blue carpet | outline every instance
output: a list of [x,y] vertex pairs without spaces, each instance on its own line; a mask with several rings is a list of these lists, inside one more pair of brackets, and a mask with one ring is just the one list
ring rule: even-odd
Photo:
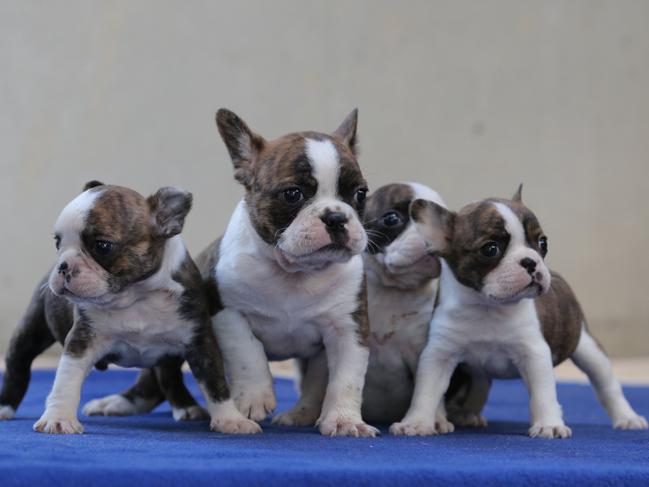
[[[344,483],[377,487],[392,485],[444,485],[450,483],[461,485],[576,485],[580,484],[645,485],[649,482],[649,431],[615,431],[610,427],[608,418],[597,403],[590,386],[559,384],[559,396],[574,437],[569,440],[539,440],[526,437],[528,412],[526,391],[519,381],[496,382],[485,412],[491,424],[485,431],[460,430],[451,435],[425,438],[390,437],[382,427],[383,436],[375,439],[323,438],[314,429],[274,427],[264,422],[265,434],[248,437],[219,435],[207,431],[207,422],[174,423],[167,405],[162,405],[152,414],[128,418],[80,417],[85,427],[85,435],[51,436],[32,432],[32,424],[41,414],[45,398],[53,379],[53,371],[36,371],[33,376],[29,392],[14,421],[0,422],[0,485],[4,487],[41,485],[74,487],[79,486],[224,486],[235,485],[280,486],[300,484],[338,486]],[[93,372],[84,387],[82,402],[121,390],[132,383],[136,372],[111,370],[107,372]],[[639,412],[649,417],[649,388],[629,388],[625,390],[630,401]],[[276,380],[279,410],[288,409],[295,399],[293,387],[288,380]],[[198,394],[194,381],[190,381],[192,393]]]

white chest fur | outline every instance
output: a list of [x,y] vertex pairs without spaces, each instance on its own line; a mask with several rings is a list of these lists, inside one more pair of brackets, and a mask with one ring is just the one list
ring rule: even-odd
[[90,318],[92,326],[100,336],[110,341],[111,345],[107,353],[117,355],[116,363],[121,366],[134,367],[146,367],[151,366],[164,355],[182,355],[185,347],[193,335],[192,324],[184,321],[178,313],[179,302],[177,295],[169,291],[151,291],[124,309],[102,309],[94,308],[86,310],[86,314]]
[[509,378],[518,377],[519,373],[516,364],[526,352],[530,344],[544,340],[533,299],[524,299],[515,304],[499,306],[482,304],[471,296],[472,291],[460,287],[444,263],[441,285],[441,303],[435,311],[431,323],[431,340],[437,340],[439,348],[458,351],[461,361],[495,378]]
[[334,321],[335,317],[348,315],[354,312],[359,304],[357,300],[363,273],[361,256],[355,256],[348,262],[335,264],[318,271],[289,273],[280,267],[256,234],[249,221],[245,205],[242,201],[235,211],[221,243],[219,260],[215,272],[224,306],[238,311],[247,318],[254,334],[262,342],[268,356],[273,359],[312,356],[322,347],[321,326]]

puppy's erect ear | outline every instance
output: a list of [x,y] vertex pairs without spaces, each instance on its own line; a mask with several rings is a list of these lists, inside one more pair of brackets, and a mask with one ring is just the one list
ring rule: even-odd
[[150,207],[156,234],[161,237],[168,238],[172,237],[178,234],[182,231],[185,219],[191,208],[193,199],[192,194],[179,188],[171,187],[163,187],[147,199]]
[[356,134],[358,115],[358,110],[356,107],[345,119],[338,128],[334,131],[333,135],[341,139],[351,150],[355,155],[357,152],[357,138]]
[[520,184],[517,190],[513,196],[511,200],[518,203],[522,203],[522,193],[523,183],[520,183]]
[[103,186],[105,184],[101,182],[96,180],[91,180],[85,184],[82,190],[82,192],[83,192],[89,189],[99,186]]
[[422,199],[415,199],[410,206],[410,217],[415,224],[417,229],[424,239],[430,252],[436,255],[442,254],[448,249],[449,241],[451,240],[455,221],[455,213],[452,212],[434,202]]
[[262,137],[252,131],[241,118],[229,110],[225,109],[219,109],[216,115],[216,123],[220,134],[227,148],[233,163],[235,171],[234,172],[235,179],[248,188],[251,183],[251,166],[256,156],[263,148],[265,141]]

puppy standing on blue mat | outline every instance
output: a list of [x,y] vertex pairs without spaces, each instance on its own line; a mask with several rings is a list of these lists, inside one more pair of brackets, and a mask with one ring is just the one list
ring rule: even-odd
[[[162,188],[148,199],[127,188],[90,182],[82,193],[65,207],[55,224],[55,240],[58,258],[43,286],[37,290],[23,320],[12,337],[0,400],[0,413],[5,420],[13,415],[27,388],[32,359],[58,339],[65,342],[52,390],[47,399],[45,412],[33,427],[36,431],[48,433],[81,433],[83,428],[77,417],[81,386],[90,369],[98,362],[103,369],[109,363],[132,367],[159,367],[144,372],[171,401],[175,416],[201,415],[202,411],[184,388],[179,368],[182,361],[187,360],[205,396],[213,430],[226,433],[255,433],[261,431],[257,424],[241,415],[230,397],[218,345],[210,324],[208,301],[199,272],[179,236],[192,203],[191,194],[176,188]],[[128,397],[110,397],[128,403]],[[160,401],[156,392],[153,405]]]
[[530,392],[531,437],[566,438],[571,436],[571,429],[565,425],[557,398],[553,366],[569,358],[587,375],[617,429],[647,429],[647,421],[633,410],[625,398],[620,385],[613,375],[609,359],[589,331],[580,305],[566,282],[545,266],[544,258],[548,250],[548,242],[535,215],[523,205],[520,188],[511,200],[490,199],[471,204],[456,213],[430,201],[418,200],[411,205],[410,214],[428,243],[429,251],[441,259],[442,265],[437,303],[430,326],[427,344],[420,356],[413,399],[405,418],[390,427],[392,434],[429,435],[441,432],[436,426],[435,413],[440,414],[442,399],[455,367],[464,362],[475,380],[484,381],[484,403],[491,379],[522,377]]

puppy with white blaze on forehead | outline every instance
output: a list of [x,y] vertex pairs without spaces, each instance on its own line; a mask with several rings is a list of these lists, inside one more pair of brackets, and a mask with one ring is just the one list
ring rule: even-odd
[[461,362],[469,370],[473,381],[482,381],[484,398],[478,404],[485,403],[491,379],[522,377],[530,392],[531,437],[564,438],[571,436],[571,430],[564,423],[557,397],[553,366],[569,358],[588,376],[600,400],[612,419],[614,427],[625,429],[647,429],[647,421],[633,410],[625,398],[620,385],[614,377],[609,359],[589,331],[579,303],[566,282],[559,275],[547,269],[544,259],[548,249],[547,240],[534,214],[522,204],[520,187],[512,200],[490,199],[471,204],[454,213],[431,201],[417,200],[411,205],[410,215],[427,242],[429,251],[440,258],[442,263],[438,299],[430,326],[428,341],[420,357],[412,402],[405,417],[389,429],[393,434],[428,435],[442,432],[436,426],[435,415],[455,367]]
[[36,431],[47,433],[80,433],[84,430],[76,417],[82,383],[92,367],[105,368],[108,363],[131,367],[153,368],[142,372],[137,383],[153,383],[161,391],[137,396],[126,394],[114,395],[90,404],[90,415],[101,409],[106,414],[133,414],[153,408],[166,396],[170,400],[176,420],[200,418],[205,414],[184,387],[179,365],[186,359],[205,397],[213,431],[229,433],[253,433],[261,431],[257,424],[242,416],[230,398],[218,346],[210,324],[209,305],[200,273],[181,240],[180,233],[192,203],[192,194],[177,188],[166,187],[147,198],[128,188],[93,182],[87,184],[83,192],[64,208],[55,224],[56,263],[33,297],[32,302],[12,338],[0,399],[2,419],[9,419],[27,390],[31,360],[57,340],[64,342],[64,348],[43,416],[33,425]]
[[[362,392],[368,359],[368,330],[365,286],[361,253],[368,242],[359,216],[364,206],[367,187],[355,157],[357,113],[355,109],[332,135],[314,132],[293,133],[269,142],[254,132],[234,113],[222,108],[216,115],[217,126],[231,156],[236,178],[245,188],[245,196],[236,207],[224,235],[199,256],[197,263],[210,288],[221,296],[222,308],[213,318],[214,330],[223,346],[225,366],[238,409],[252,419],[261,420],[275,408],[276,402],[268,360],[297,357],[318,363],[328,357],[330,374],[322,411],[317,423],[323,435],[374,436],[378,430],[362,422],[361,413]],[[276,420],[283,424],[304,424],[299,405]]]

